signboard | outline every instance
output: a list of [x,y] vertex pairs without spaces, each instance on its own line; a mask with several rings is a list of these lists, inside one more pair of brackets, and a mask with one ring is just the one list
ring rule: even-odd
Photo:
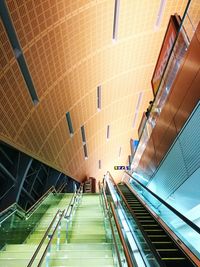
[[151,81],[153,93],[154,95],[155,96],[158,90],[165,67],[169,56],[173,45],[177,35],[179,27],[179,23],[177,20],[177,16],[175,15],[176,16],[171,16],[170,19],[167,29],[159,55],[154,71],[153,76]]

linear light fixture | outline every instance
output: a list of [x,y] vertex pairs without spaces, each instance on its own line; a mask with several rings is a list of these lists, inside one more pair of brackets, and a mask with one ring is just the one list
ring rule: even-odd
[[88,159],[88,155],[87,146],[86,144],[83,145],[84,155],[85,159]]
[[72,137],[74,132],[71,119],[70,112],[67,112],[66,115],[67,122],[70,135],[70,137]]
[[101,85],[97,86],[97,110],[100,111],[101,109]]
[[154,29],[156,32],[159,28],[160,27],[163,15],[166,3],[166,0],[160,0],[160,4],[158,14],[156,20],[155,27],[154,25]]
[[113,29],[113,34],[112,38],[115,42],[117,40],[118,34],[118,26],[119,18],[119,14],[120,0],[115,0],[114,13]]
[[99,160],[99,169],[101,169],[101,160]]
[[0,2],[0,15],[8,37],[13,50],[13,52],[17,61],[22,75],[26,84],[26,86],[31,97],[32,101],[34,105],[38,104],[39,100],[39,99],[37,95],[36,90],[33,83],[32,78],[30,73],[21,47],[10,16],[9,13],[6,3],[7,2],[3,0],[1,1]]
[[110,136],[110,125],[107,125],[107,133],[106,137],[107,135],[107,140],[109,140]]
[[134,129],[135,125],[138,115],[139,110],[141,103],[143,95],[143,92],[140,92],[138,98],[137,105],[136,103],[136,108],[133,121],[132,127],[133,127]]
[[86,140],[85,131],[84,124],[82,127],[81,125],[81,130],[82,140],[83,144],[86,144]]
[[120,145],[118,157],[120,158],[121,154],[122,148]]

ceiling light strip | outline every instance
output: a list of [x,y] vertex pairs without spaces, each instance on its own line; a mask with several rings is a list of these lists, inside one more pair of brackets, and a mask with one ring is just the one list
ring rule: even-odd
[[162,19],[164,11],[166,4],[166,0],[161,0],[160,3],[158,14],[156,20],[155,26],[155,30],[158,30],[161,24]]
[[112,35],[113,40],[115,40],[116,42],[118,35],[118,28],[119,16],[119,12],[120,0],[115,0],[114,14],[113,29],[113,37]]
[[100,84],[97,88],[97,110],[100,111],[101,109],[101,86]]
[[99,160],[99,169],[101,169],[101,160]]
[[137,103],[136,108],[136,112],[138,112],[138,110],[139,110],[142,99],[143,95],[143,92],[140,92],[139,94]]
[[140,92],[138,98],[137,105],[136,103],[136,108],[133,121],[132,127],[135,128],[135,125],[137,120],[138,114],[142,100],[143,94],[143,92]]
[[70,113],[71,112],[67,112],[66,115],[67,122],[70,135],[72,137],[74,132],[71,118]]
[[87,146],[86,144],[83,145],[84,155],[85,159],[88,159],[88,155]]
[[121,148],[120,146],[119,151],[118,157],[120,158],[122,149],[122,146]]
[[82,140],[83,144],[86,144],[86,139],[85,130],[84,126],[81,126],[81,130]]
[[107,134],[106,137],[107,135],[107,140],[109,140],[110,136],[110,125],[108,125],[107,128]]
[[0,16],[4,25],[5,29],[11,45],[13,49],[13,52],[18,63],[20,70],[25,82],[33,103],[35,106],[39,101],[39,99],[37,95],[36,90],[33,83],[32,78],[30,73],[22,50],[14,27],[5,1],[3,0],[1,1],[0,2]]

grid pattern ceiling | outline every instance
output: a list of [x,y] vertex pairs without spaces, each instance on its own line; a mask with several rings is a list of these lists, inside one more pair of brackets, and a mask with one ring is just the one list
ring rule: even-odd
[[[112,36],[115,0],[15,0],[7,0],[6,3],[39,98],[39,104],[34,106],[32,102],[2,22],[0,26],[1,52],[0,56],[1,70],[0,77],[1,81],[0,100],[0,136],[2,140],[49,165],[80,181],[87,176],[92,176],[100,180],[107,170],[111,171],[116,179],[120,173],[112,172],[114,165],[126,165],[130,147],[129,142],[130,138],[137,138],[137,129],[142,113],[147,107],[152,95],[150,81],[155,65],[170,15],[176,12],[182,16],[187,4],[187,0],[167,0],[160,28],[155,31],[155,25],[160,4],[159,0],[120,0],[118,36],[117,41],[113,43]],[[81,133],[81,125],[84,125],[88,155],[88,159],[85,161]],[[66,112],[70,112],[74,133],[72,137],[70,137],[66,120]],[[101,84],[101,111],[97,111],[97,88]],[[142,98],[135,122],[133,124],[138,99],[142,92]],[[106,139],[107,125],[110,125],[110,139]],[[101,168],[99,171],[99,160],[101,160]],[[119,150],[121,146],[121,151],[119,159]]]

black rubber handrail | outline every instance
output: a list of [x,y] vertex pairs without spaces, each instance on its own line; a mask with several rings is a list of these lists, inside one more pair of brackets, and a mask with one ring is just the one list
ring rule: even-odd
[[27,266],[27,267],[31,267],[40,250],[43,244],[51,229],[57,217],[57,216],[60,212],[60,210],[58,210],[51,222],[44,235],[42,239],[36,249],[32,257]]
[[141,186],[153,196],[158,200],[165,206],[175,214],[188,225],[199,234],[200,234],[200,228],[186,217],[178,211],[173,207],[170,205],[157,195],[144,185],[136,179],[130,174],[128,172],[124,172],[128,175],[138,184]]
[[[147,235],[144,230],[141,224],[138,220],[134,213],[127,202],[124,196],[119,188],[116,184],[113,178],[110,173],[111,172],[107,172],[109,173],[109,177],[113,184],[116,189],[116,191],[121,197],[127,208],[131,214],[135,221],[138,227],[138,228],[142,234],[143,237],[146,243],[149,247],[152,253],[157,261],[161,267],[166,267],[166,266],[162,260],[160,258],[156,250],[156,249]],[[109,187],[108,188],[108,189],[111,195],[111,193]]]
[[144,238],[144,239],[148,245],[152,253],[161,267],[166,267],[165,263],[162,261],[158,254],[156,250],[156,248],[152,243],[152,242],[149,238],[145,231],[140,222],[137,218],[134,211],[132,210],[125,197],[118,186],[116,185],[117,190],[122,198],[122,199],[126,206],[128,210],[131,214],[138,227]]

